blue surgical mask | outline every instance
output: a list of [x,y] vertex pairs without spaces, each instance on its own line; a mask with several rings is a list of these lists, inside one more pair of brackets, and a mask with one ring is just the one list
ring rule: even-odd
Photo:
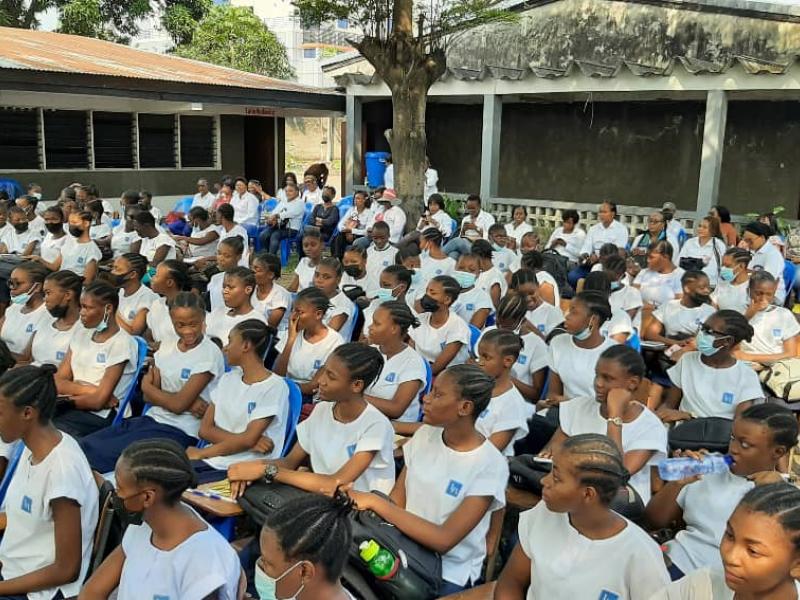
[[695,342],[697,350],[704,356],[711,356],[717,353],[721,349],[714,346],[716,339],[714,335],[707,333],[701,329],[696,335]]
[[34,290],[37,284],[33,284],[30,289],[26,292],[15,296],[11,296],[11,301],[13,304],[22,306],[26,305],[31,298]]
[[462,289],[466,289],[474,286],[477,278],[473,273],[462,271],[453,271],[452,276],[459,284]]
[[296,567],[304,561],[300,561],[288,569],[281,575],[277,578],[272,578],[263,571],[257,562],[255,566],[255,588],[260,600],[294,600],[303,591],[304,585],[303,583],[298,591],[293,595],[285,599],[278,599],[276,595],[276,585],[281,579]]
[[726,282],[732,282],[735,278],[735,273],[733,269],[734,268],[722,266],[719,273],[721,279]]
[[95,333],[102,333],[108,329],[108,324],[110,312],[106,311],[102,320],[95,328]]
[[495,243],[493,243],[492,246],[493,250],[498,252],[503,251],[504,247],[502,245]]
[[581,341],[585,341],[591,336],[593,329],[592,325],[590,321],[586,328],[574,334],[573,336],[576,340]]
[[414,270],[412,273],[411,279],[412,285],[418,285],[422,282],[423,276],[420,270]]
[[381,303],[393,300],[395,299],[393,294],[394,288],[390,289],[386,288],[378,288],[375,292],[374,298]]

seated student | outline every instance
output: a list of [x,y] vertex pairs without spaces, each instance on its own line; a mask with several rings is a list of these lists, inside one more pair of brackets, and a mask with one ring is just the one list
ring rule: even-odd
[[395,300],[406,304],[414,315],[416,314],[406,293],[411,284],[412,273],[402,265],[389,265],[380,273],[379,287],[373,291],[374,297],[372,301],[363,311],[364,320],[361,335],[362,341],[366,336],[373,319],[374,312],[384,303]]
[[42,236],[40,230],[29,227],[27,215],[23,209],[15,205],[8,208],[8,223],[12,227],[5,227],[0,238],[0,254],[8,253],[23,256],[30,256],[34,254],[42,240]]
[[357,240],[366,235],[366,226],[372,215],[371,202],[366,192],[358,191],[353,194],[353,205],[347,212],[344,217],[338,224],[339,235],[335,236],[331,246],[332,255],[342,259],[346,247],[352,244]]
[[[790,411],[774,404],[759,404],[750,407],[735,417],[728,455],[734,460],[728,471],[667,482],[652,498],[647,506],[645,514],[648,523],[655,528],[667,527],[680,520],[686,525],[666,546],[666,555],[671,562],[670,571],[674,580],[704,566],[718,571],[722,568],[718,548],[725,531],[725,524],[741,497],[756,485],[775,481],[780,476],[776,471],[779,462],[797,442],[798,423]],[[698,458],[702,455],[685,450],[681,455]]]
[[666,423],[704,417],[722,417],[730,419],[765,396],[757,375],[747,364],[736,359],[733,354],[740,342],[749,341],[753,338],[753,329],[742,315],[736,311],[722,310],[711,315],[700,328],[695,339],[697,351],[685,353],[667,373],[673,385],[666,393],[665,401],[658,409],[658,416]]
[[8,347],[17,362],[27,362],[31,360],[31,345],[34,335],[39,329],[43,329],[52,319],[46,308],[44,300],[43,284],[48,274],[47,268],[34,262],[23,262],[13,269],[7,283],[11,293],[11,305],[7,308],[4,316],[0,320],[0,338]]
[[[233,482],[253,481],[261,478],[291,485],[306,491],[330,495],[340,486],[352,484],[354,489],[361,491],[377,490],[388,493],[395,482],[395,469],[393,455],[394,433],[390,422],[377,408],[365,400],[364,392],[377,378],[383,366],[383,359],[377,349],[359,343],[347,343],[334,350],[320,370],[319,383],[319,401],[309,417],[297,425],[297,440],[287,457],[275,460],[257,461],[234,464],[228,469],[228,477]],[[297,470],[307,461],[311,467],[311,472]],[[245,486],[235,485],[240,493]]]
[[[612,309],[610,319],[604,323],[601,328],[601,332],[603,336],[622,344],[626,343],[632,335],[634,331],[631,319],[627,312],[620,309]],[[583,291],[594,291],[599,293],[606,297],[609,301],[610,307],[611,282],[605,271],[593,271],[588,274],[584,280]]]
[[31,256],[31,260],[34,260],[44,265],[51,271],[57,271],[60,266],[56,261],[61,255],[65,245],[72,243],[74,240],[71,236],[67,235],[64,222],[64,215],[61,209],[57,205],[47,209],[44,213],[44,221],[47,233],[42,242],[40,248],[40,256]]
[[111,270],[112,284],[119,289],[119,309],[117,313],[117,322],[124,330],[133,335],[142,335],[147,327],[147,316],[153,304],[159,301],[158,295],[149,288],[141,283],[149,267],[144,256],[133,253],[127,253],[115,259]]
[[299,261],[295,268],[293,277],[286,289],[293,293],[299,292],[311,286],[312,286],[313,279],[316,267],[320,260],[324,249],[324,245],[319,230],[315,228],[306,228],[304,235],[302,244],[304,256]]
[[495,600],[521,599],[527,592],[527,598],[581,598],[645,600],[669,582],[669,577],[658,545],[639,527],[610,509],[609,505],[629,475],[618,445],[606,436],[595,434],[584,434],[568,438],[554,453],[552,472],[543,478],[542,502],[519,516],[519,540],[499,578],[495,591]]
[[647,268],[641,270],[635,278],[633,286],[640,290],[644,304],[654,309],[672,300],[681,298],[682,293],[682,277],[685,271],[673,263],[673,246],[667,241],[654,242],[648,249],[647,260]]
[[616,345],[605,350],[597,361],[593,395],[570,399],[559,405],[559,427],[542,455],[551,457],[554,451],[566,438],[581,434],[592,433],[606,435],[614,442],[623,456],[624,465],[631,477],[630,482],[646,505],[651,495],[651,467],[667,456],[667,432],[658,418],[650,409],[633,399],[633,394],[640,385],[645,373],[644,362],[638,352],[626,346]]
[[277,458],[281,456],[284,444],[286,424],[289,417],[289,389],[284,379],[265,368],[263,358],[274,342],[274,330],[261,321],[250,319],[239,323],[232,329],[225,353],[229,366],[234,368],[220,376],[210,390],[210,400],[199,428],[199,437],[211,443],[203,448],[193,447],[187,448],[187,454],[192,461],[201,483],[225,479],[227,467],[234,463],[261,458]]
[[723,254],[718,283],[711,295],[713,304],[720,310],[734,310],[744,314],[749,306],[750,299],[748,293],[750,277],[748,265],[752,257],[749,251],[739,248],[730,248]]
[[[523,267],[522,262],[522,258],[527,254],[534,252],[539,252],[541,258],[541,244],[538,236],[535,232],[531,231],[522,236],[520,244],[516,251],[515,257],[510,267],[510,273],[506,273],[506,277],[508,280],[510,274],[512,274]],[[542,268],[541,264],[538,268]]]
[[613,312],[620,310],[625,311],[631,319],[633,327],[637,330],[641,330],[643,300],[640,290],[627,284],[627,262],[625,258],[617,255],[608,257],[604,265],[604,271],[609,278],[611,291],[609,298],[609,303]]
[[503,275],[498,268],[493,265],[492,258],[493,252],[491,244],[485,240],[477,240],[472,245],[470,253],[478,258],[480,264],[481,272],[476,281],[475,286],[489,295],[495,308],[498,305],[501,297],[507,292],[507,283]]
[[58,366],[66,356],[72,336],[83,327],[80,321],[80,299],[83,288],[83,283],[81,277],[70,271],[58,271],[48,275],[44,283],[44,304],[51,318],[34,335],[31,345],[31,356],[32,364],[39,366],[46,364]]
[[419,316],[420,326],[409,333],[418,353],[430,363],[433,375],[437,375],[449,366],[465,363],[468,357],[471,335],[468,325],[452,311],[451,307],[460,294],[460,285],[451,276],[436,276],[428,283],[426,293],[419,302],[422,312]]
[[190,210],[188,215],[192,228],[190,236],[175,236],[174,238],[181,246],[186,256],[191,259],[204,258],[214,256],[217,252],[217,245],[220,238],[220,234],[217,227],[213,222],[207,210],[201,206],[195,206]]
[[800,491],[793,485],[781,482],[756,487],[745,494],[728,520],[719,548],[724,571],[702,568],[692,572],[652,596],[651,600],[733,600],[737,598],[800,598],[800,582],[796,579],[798,575],[798,536],[800,532]]
[[55,410],[57,393],[53,378],[54,366],[40,366],[23,366],[5,373],[0,379],[0,436],[7,445],[20,439],[25,446],[15,474],[11,480],[5,499],[7,523],[0,545],[0,598],[10,600],[76,597],[91,563],[94,533],[98,518],[98,491],[89,466],[75,439],[55,428],[51,421]]
[[151,306],[146,318],[147,328],[147,338],[156,349],[160,344],[172,341],[177,341],[178,337],[170,318],[169,303],[173,301],[178,293],[189,288],[189,266],[177,260],[170,260],[160,263],[155,273],[150,282],[151,290],[160,296]]
[[411,274],[411,284],[406,293],[406,301],[410,308],[415,312],[415,302],[425,294],[427,283],[424,279],[420,270],[421,260],[419,251],[414,244],[401,248],[397,253],[395,259],[396,264],[405,267]]
[[[281,276],[281,266],[280,259],[275,255],[263,251],[252,254],[251,265],[256,281],[256,286],[250,301],[255,310],[262,312],[267,320],[267,324],[277,331],[279,339],[285,341],[288,328],[288,323],[292,302],[291,294],[278,282]],[[282,349],[282,344],[278,347]]]
[[188,292],[181,292],[173,300],[170,312],[178,338],[162,344],[154,356],[153,364],[143,377],[141,387],[144,400],[149,406],[146,415],[128,418],[81,439],[81,445],[92,468],[101,473],[111,472],[123,450],[134,441],[146,439],[168,438],[185,447],[196,444],[201,419],[208,406],[211,383],[224,374],[225,368],[222,352],[203,332],[206,314],[201,297]]
[[117,600],[138,600],[144,598],[213,598],[220,600],[237,600],[241,567],[235,552],[224,538],[192,509],[181,501],[182,493],[196,485],[195,475],[180,446],[169,440],[149,440],[134,443],[124,451],[115,468],[115,508],[127,517],[128,524],[121,543],[103,562],[88,580],[80,596],[80,600],[108,599],[116,589]]
[[526,298],[527,304],[526,322],[530,324],[530,331],[535,331],[541,339],[545,339],[549,336],[553,329],[561,325],[564,321],[564,315],[560,307],[545,301],[540,294],[541,289],[536,272],[532,269],[522,268],[512,274],[510,288]]
[[489,227],[488,234],[493,251],[492,261],[495,267],[503,274],[509,272],[512,265],[517,258],[517,254],[512,250],[507,247],[508,241],[508,236],[505,225],[496,223]]
[[488,439],[506,456],[514,456],[514,441],[524,437],[528,432],[527,420],[531,412],[523,397],[512,381],[511,372],[524,347],[519,335],[513,332],[494,329],[486,333],[479,341],[477,351],[477,364],[486,374],[496,379],[488,407],[479,414],[474,427]]
[[447,255],[442,249],[443,236],[440,230],[434,227],[429,227],[420,234],[419,246],[421,253],[421,272],[424,279],[427,280],[439,275],[451,275],[456,267],[456,261]]
[[210,313],[207,318],[206,332],[209,337],[219,339],[223,346],[227,345],[229,333],[237,323],[250,319],[256,319],[266,323],[267,319],[263,312],[254,309],[251,303],[251,299],[255,286],[255,278],[253,272],[249,269],[237,266],[224,272],[223,286],[222,290],[224,305]]
[[[446,211],[446,203],[442,195],[438,193],[434,193],[427,200],[428,209],[419,219],[416,230],[420,233],[430,227],[434,227],[440,230],[445,238],[450,238],[456,230],[456,224]],[[414,236],[409,240],[414,242]]]
[[116,315],[119,299],[118,291],[106,283],[97,281],[86,287],[80,299],[80,317],[83,327],[72,336],[67,354],[59,366],[55,378],[59,396],[69,397],[59,403],[55,423],[59,429],[79,438],[109,425],[116,414],[116,409],[134,383],[133,379],[137,365],[137,345],[133,338],[117,324]]
[[146,257],[150,266],[155,267],[165,260],[172,260],[177,258],[176,243],[169,235],[156,227],[153,215],[149,212],[143,210],[135,215],[134,228],[140,239],[131,243],[131,252],[138,253]]
[[368,343],[378,348],[384,360],[384,365],[378,377],[365,391],[364,398],[388,417],[403,422],[417,422],[420,414],[419,394],[426,384],[427,376],[424,359],[407,343],[410,329],[418,326],[419,322],[405,302],[401,300],[390,300],[379,304],[374,311],[368,330]]
[[52,265],[57,270],[70,270],[83,277],[86,283],[92,283],[97,273],[97,266],[102,257],[102,253],[99,247],[90,237],[91,213],[86,211],[72,213],[69,217],[69,233],[74,238],[72,242],[63,246],[60,257],[56,258]]
[[371,236],[372,242],[367,249],[367,276],[377,278],[382,270],[386,267],[395,263],[395,259],[398,249],[389,243],[389,227],[384,221],[379,221],[373,226]]
[[344,273],[343,273],[340,286],[353,285],[361,287],[365,292],[373,290],[378,287],[377,278],[368,276],[366,265],[367,254],[366,249],[355,246],[351,246],[346,249],[343,254],[342,263]]
[[110,248],[114,258],[126,253],[131,252],[131,245],[140,239],[135,230],[135,216],[144,209],[138,204],[126,205],[123,221],[116,227],[112,231],[112,235],[110,243]]
[[[690,351],[695,349],[694,339],[702,324],[714,313],[714,309],[710,302],[710,290],[708,277],[702,271],[688,271],[681,276],[682,296],[677,300],[671,300],[661,305],[653,312],[652,319],[643,335],[646,340],[663,343],[668,348],[674,345],[681,346],[682,351]],[[680,353],[674,353],[671,358],[674,362],[680,357]]]
[[472,586],[479,578],[486,553],[486,538],[492,513],[504,507],[508,472],[506,460],[493,444],[476,429],[475,423],[479,415],[488,407],[495,381],[474,365],[459,365],[449,368],[434,380],[432,391],[423,398],[423,425],[403,447],[405,465],[390,495],[390,501],[378,495],[350,491],[360,510],[372,510],[414,541],[439,553],[442,559],[442,585],[439,591],[444,596]]
[[560,309],[560,291],[557,283],[555,279],[549,272],[544,269],[544,258],[540,251],[531,250],[524,253],[521,258],[520,264],[520,268],[526,268],[532,270],[536,273],[540,289],[539,294],[544,301]]
[[312,395],[316,390],[318,385],[319,371],[333,350],[345,342],[339,333],[324,324],[323,319],[330,306],[328,298],[316,287],[308,287],[297,294],[290,319],[285,347],[277,358],[273,369],[275,373],[290,378],[298,383],[303,394],[307,396]]
[[218,243],[216,254],[216,265],[220,272],[213,274],[208,282],[207,289],[209,296],[211,312],[224,307],[223,292],[223,285],[225,274],[227,271],[236,267],[240,264],[244,250],[244,245],[242,239],[237,236],[226,238]]
[[787,309],[773,304],[776,294],[777,282],[771,274],[765,271],[756,271],[750,276],[749,291],[750,303],[744,315],[749,321],[754,331],[752,341],[743,342],[735,354],[736,358],[746,361],[760,368],[783,359],[797,357],[797,342],[800,331],[800,326],[792,313]]
[[[249,245],[249,237],[247,232],[242,225],[237,224],[234,220],[234,209],[228,202],[216,209],[217,230],[219,233],[219,242],[230,237],[238,237],[243,240],[244,250],[239,266],[248,266],[250,250]],[[202,270],[208,262],[213,262],[213,256],[209,256],[198,260],[196,264],[198,269]]]
[[564,325],[567,335],[558,335],[551,340],[549,348],[550,382],[547,403],[554,405],[561,401],[579,397],[593,397],[595,370],[600,355],[608,348],[614,346],[616,342],[604,337],[601,332],[603,324],[611,317],[611,311],[607,298],[596,292],[581,292],[575,296],[565,317]]
[[486,321],[495,308],[489,295],[484,291],[476,286],[477,279],[481,272],[480,267],[480,262],[477,256],[466,253],[459,258],[457,269],[450,274],[460,285],[461,291],[457,300],[452,307],[453,311],[466,322],[480,329],[484,328]]
[[313,286],[319,289],[328,299],[331,305],[324,317],[323,323],[335,331],[339,332],[344,340],[350,340],[354,324],[353,315],[355,307],[352,301],[339,289],[342,273],[342,266],[337,258],[327,257],[320,260],[316,268],[313,280]]

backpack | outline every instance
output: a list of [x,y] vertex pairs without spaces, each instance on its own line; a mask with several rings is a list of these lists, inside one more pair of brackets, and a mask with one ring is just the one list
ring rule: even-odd
[[762,383],[777,397],[789,403],[800,401],[800,358],[787,358],[775,363],[770,367],[762,371],[759,376]]
[[561,297],[569,298],[574,295],[574,291],[571,285],[569,284],[567,275],[569,271],[568,264],[568,259],[552,249],[542,251],[543,263],[543,269],[549,273],[557,283],[559,291]]

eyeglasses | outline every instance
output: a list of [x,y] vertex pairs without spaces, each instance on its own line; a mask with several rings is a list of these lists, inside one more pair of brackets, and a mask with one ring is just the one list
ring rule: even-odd
[[707,326],[708,325],[702,324],[700,330],[705,333],[712,335],[716,337],[728,337],[730,335],[722,332],[716,331]]

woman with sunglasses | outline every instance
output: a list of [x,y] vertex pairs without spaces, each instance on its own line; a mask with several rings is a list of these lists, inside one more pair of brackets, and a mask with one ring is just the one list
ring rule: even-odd
[[666,372],[674,385],[666,391],[664,401],[656,412],[665,423],[705,417],[721,417],[731,419],[764,395],[758,377],[747,364],[736,359],[734,351],[742,341],[749,342],[753,336],[753,328],[741,313],[731,310],[721,310],[708,317],[695,337],[696,351],[685,353],[676,364]]

